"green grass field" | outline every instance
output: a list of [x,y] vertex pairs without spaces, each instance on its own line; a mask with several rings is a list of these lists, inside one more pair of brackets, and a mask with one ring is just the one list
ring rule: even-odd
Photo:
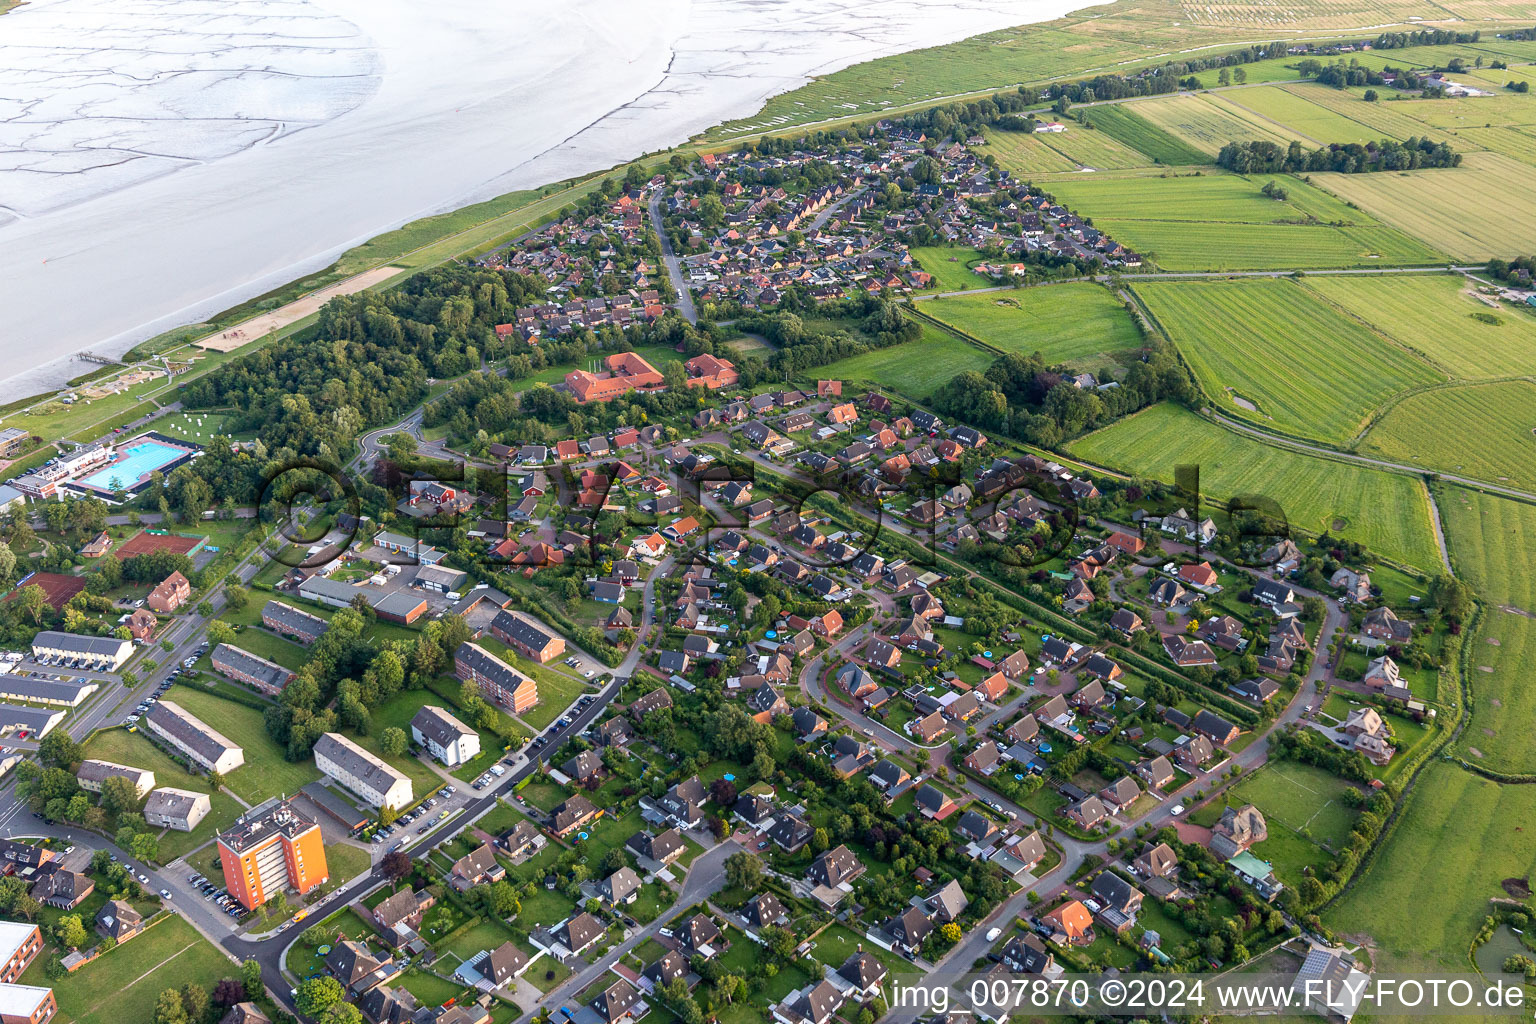
[[[124,1021],[152,1021],[155,1005],[161,991],[191,982],[209,989],[222,977],[235,975],[238,969],[225,954],[204,939],[180,916],[169,916],[135,938],[53,984],[60,1019],[82,1024],[117,1024]],[[44,985],[40,959],[29,968],[25,983]]]
[[[1504,879],[1529,877],[1536,862],[1536,831],[1526,826],[1536,815],[1536,786],[1500,785],[1447,764],[1428,765],[1408,799],[1406,814],[1359,882],[1322,916],[1329,927],[1346,937],[1371,937],[1376,973],[1466,972],[1468,947],[1488,912],[1488,899],[1505,895],[1499,883]],[[1405,894],[1405,879],[1436,877],[1436,885],[1414,887]],[[1463,1017],[1465,1021],[1508,1019]]]
[[[1225,412],[1291,433],[1340,442],[1352,440],[1380,404],[1404,388],[1435,382],[1439,378],[1432,367],[1329,306],[1295,282],[1283,279],[1253,279],[1237,281],[1140,282],[1133,287],[1175,342],[1209,398]],[[1258,408],[1243,408],[1238,398]]]
[[1471,379],[1536,373],[1536,312],[1506,301],[1492,306],[1478,298],[1460,275],[1442,275],[1326,277],[1316,276],[1304,280],[1305,287],[1444,369],[1450,376]]
[[1269,838],[1251,848],[1254,855],[1272,864],[1279,878],[1290,886],[1298,885],[1308,872],[1322,869],[1335,858],[1325,846],[1337,851],[1344,847],[1356,813],[1342,802],[1342,795],[1351,785],[1325,770],[1289,761],[1271,761],[1235,786],[1225,802],[1233,807],[1253,802],[1264,814],[1268,822]]
[[[1282,269],[1300,267],[1319,269],[1377,265],[1425,265],[1441,259],[1434,250],[1334,197],[1295,178],[1245,177],[1218,172],[1176,175],[1145,171],[1053,177],[1045,186],[1062,201],[1127,246],[1153,258],[1161,269],[1176,270]],[[1288,192],[1281,202],[1262,195],[1261,188],[1273,179]]]
[[922,336],[917,340],[837,361],[816,371],[817,377],[866,381],[889,387],[915,398],[926,398],[956,374],[969,370],[985,371],[995,359],[992,354],[931,327],[925,327]]
[[1396,461],[1531,490],[1536,486],[1536,384],[1525,380],[1445,387],[1409,396],[1391,408],[1364,436],[1358,450]]
[[152,424],[154,430],[171,436],[183,438],[205,444],[215,435],[224,431],[229,418],[219,413],[175,413],[161,418]]
[[[211,792],[206,777],[190,774],[150,741],[142,732],[130,733],[125,729],[113,728],[98,731],[85,746],[87,756],[148,769],[154,772],[157,787],[170,787],[205,793]],[[164,863],[183,855],[231,824],[244,811],[239,803],[225,792],[211,794],[211,811],[191,833],[167,830],[160,840],[160,859]]]
[[1283,147],[1294,141],[1309,142],[1304,136],[1226,103],[1218,96],[1207,94],[1162,97],[1130,103],[1133,112],[1167,133],[1213,158],[1227,142],[1256,140],[1271,141]]
[[1459,260],[1481,260],[1498,255],[1536,250],[1536,167],[1496,153],[1467,153],[1460,167],[1389,173],[1356,174],[1320,173],[1312,176],[1315,183],[1358,206],[1384,222]]
[[978,148],[979,155],[994,155],[1000,166],[1026,178],[1035,173],[1076,170],[1077,163],[1049,144],[1044,135],[1025,132],[993,130],[987,133],[987,145]]
[[985,259],[982,254],[973,249],[952,247],[920,247],[911,249],[911,254],[919,267],[936,278],[939,290],[944,292],[994,286],[995,282],[970,270],[971,266]]
[[1145,154],[1119,140],[1112,134],[1064,121],[1067,130],[1062,133],[1045,133],[1047,145],[1069,158],[1075,165],[1095,170],[1121,169],[1147,166],[1151,162]]
[[1208,163],[1210,159],[1206,153],[1140,116],[1128,104],[1114,104],[1079,111],[1078,118],[1090,122],[1095,129],[1117,140],[1126,146],[1145,155],[1156,163],[1166,165],[1187,165]]
[[1281,504],[1292,526],[1314,533],[1333,527],[1335,533],[1360,542],[1381,555],[1432,571],[1440,565],[1422,482],[1414,478],[1316,458],[1269,445],[1218,426],[1174,405],[1155,406],[1072,443],[1069,451],[1091,462],[1171,482],[1176,466],[1195,465],[1200,469],[1202,490],[1223,501],[1235,495],[1264,495]]
[[1145,166],[1150,162],[1147,156],[1118,140],[1114,135],[1075,123],[1067,123],[1067,130],[1059,133],[1033,133],[992,130],[987,135],[987,145],[978,149],[980,155],[995,155],[1001,166],[1024,178],[1040,173],[1075,171],[1081,167],[1092,169],[1121,169]]
[[1536,579],[1531,576],[1532,538],[1536,536],[1536,507],[1459,487],[1441,486],[1436,491],[1451,556],[1458,575],[1470,582],[1484,601],[1484,615],[1477,635],[1470,639],[1470,683],[1474,697],[1472,721],[1456,742],[1460,754],[1499,771],[1536,772],[1536,753],[1531,722],[1536,721],[1536,689],[1529,684],[1530,667],[1536,655]]
[[320,778],[312,760],[294,763],[283,759],[283,748],[266,732],[262,712],[202,691],[197,687],[177,684],[167,693],[167,698],[177,703],[243,747],[245,764],[224,778],[228,788],[253,805],[283,793],[293,794],[306,784]]
[[[1300,87],[1262,86],[1220,94],[1220,102],[1250,118],[1255,116],[1279,122],[1308,139],[1311,148],[1332,143],[1378,142],[1387,134],[1351,117],[1345,112],[1348,108],[1337,110],[1314,103],[1308,96],[1329,87],[1315,85],[1305,94]],[[1358,98],[1355,102],[1363,107],[1372,105]]]
[[920,305],[922,311],[1000,349],[1027,354],[1039,352],[1051,363],[1064,362],[1088,368],[1112,364],[1118,355],[1140,347],[1143,339],[1127,311],[1108,289],[1093,284],[1077,283],[999,293],[938,299]]

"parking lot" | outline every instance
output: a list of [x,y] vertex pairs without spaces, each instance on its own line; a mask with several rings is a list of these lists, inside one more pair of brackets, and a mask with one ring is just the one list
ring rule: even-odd
[[124,720],[122,724],[126,727],[135,726],[139,719],[153,707],[182,673],[190,671],[192,664],[208,650],[208,642],[205,638],[193,654],[186,658],[161,681],[153,692],[142,700]]

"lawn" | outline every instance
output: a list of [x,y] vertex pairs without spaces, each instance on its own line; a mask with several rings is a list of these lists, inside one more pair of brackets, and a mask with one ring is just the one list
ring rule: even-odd
[[995,347],[1028,355],[1039,352],[1049,364],[1065,363],[1090,370],[1113,364],[1125,365],[1142,343],[1140,332],[1123,306],[1108,289],[1094,284],[1077,283],[988,294],[936,299],[921,306],[923,312]]
[[844,359],[819,368],[816,377],[842,379],[847,381],[863,381],[889,388],[918,399],[926,398],[955,375],[968,370],[985,371],[997,357],[990,353],[925,324],[921,337],[916,340]]
[[1090,122],[1097,130],[1142,153],[1158,164],[1173,165],[1203,164],[1210,162],[1207,154],[1136,113],[1132,105],[1117,104],[1082,110],[1076,116],[1081,120]]
[[1314,182],[1398,229],[1459,260],[1480,260],[1513,252],[1526,252],[1536,249],[1536,167],[1497,153],[1466,153],[1459,167],[1388,173],[1353,174],[1325,173],[1312,175]]
[[214,436],[225,431],[228,418],[223,414],[215,412],[197,412],[193,413],[176,413],[157,419],[153,424],[153,429],[161,433],[205,444]]
[[[1177,175],[1162,170],[1054,177],[1048,184],[1053,194],[1120,242],[1154,259],[1160,268],[1173,270],[1322,268],[1433,263],[1441,258],[1435,251],[1315,187],[1293,177],[1239,176],[1217,171]],[[1263,196],[1260,189],[1273,180],[1286,191],[1284,201]]]
[[936,278],[939,290],[947,292],[973,288],[993,286],[995,282],[970,270],[971,266],[986,259],[981,253],[969,248],[921,247],[911,249],[911,254],[919,267]]
[[1394,405],[1362,438],[1358,450],[1394,461],[1536,491],[1536,385],[1526,379],[1436,389],[1411,395]]
[[510,932],[500,921],[483,920],[455,937],[439,951],[455,954],[461,962],[469,960],[483,950],[494,950],[513,937]]
[[[231,645],[275,663],[297,672],[309,659],[308,653],[302,646],[259,628],[248,626],[240,630]],[[210,657],[205,655],[199,662],[200,669],[217,673],[212,667]],[[257,608],[257,619],[261,611]]]
[[[182,917],[171,915],[133,939],[53,984],[61,1018],[81,1024],[117,1024],[122,1021],[152,1021],[155,1004],[161,992],[191,982],[211,989],[220,978],[235,975],[236,969],[225,954],[201,937]],[[28,970],[23,983],[44,985],[41,957]]]
[[1459,576],[1471,583],[1485,603],[1482,621],[1476,635],[1470,638],[1470,683],[1475,697],[1472,720],[1455,744],[1462,755],[1492,768],[1509,772],[1536,772],[1536,753],[1531,742],[1531,722],[1536,719],[1536,688],[1529,684],[1530,665],[1536,660],[1536,621],[1529,616],[1536,608],[1536,578],[1528,571],[1532,561],[1532,538],[1536,536],[1536,507],[1454,486],[1439,486],[1436,491],[1453,565]]
[[[1536,814],[1536,786],[1500,785],[1445,763],[1433,763],[1424,770],[1407,799],[1405,815],[1358,883],[1323,915],[1326,925],[1347,936],[1369,935],[1374,941],[1375,973],[1465,972],[1469,945],[1487,915],[1489,898],[1506,896],[1500,884],[1503,879],[1528,877],[1536,858],[1536,830],[1526,827]],[[1405,898],[1404,879],[1436,877],[1437,885],[1415,887],[1410,898]]]
[[1252,802],[1267,816],[1270,838],[1252,849],[1256,856],[1272,863],[1283,880],[1293,886],[1300,883],[1302,866],[1321,867],[1333,859],[1320,845],[1326,843],[1334,850],[1343,849],[1357,813],[1342,801],[1350,783],[1322,769],[1289,761],[1270,762],[1234,787],[1227,801],[1232,807]]
[[571,703],[588,690],[583,683],[556,671],[547,671],[536,676],[539,698],[537,704],[519,716],[526,723],[541,731],[558,718],[565,714]]
[[224,778],[231,791],[253,805],[283,793],[292,794],[321,776],[312,761],[290,762],[284,759],[284,749],[266,731],[262,713],[254,709],[200,690],[194,686],[176,684],[166,696],[244,748],[245,764]]
[[1536,317],[1528,308],[1506,302],[1491,305],[1474,295],[1466,279],[1457,274],[1400,276],[1309,277],[1304,282],[1306,288],[1445,370],[1449,376],[1472,379],[1536,373]]
[[1171,482],[1176,466],[1198,465],[1203,492],[1222,501],[1237,495],[1265,496],[1280,504],[1292,526],[1311,532],[1329,531],[1364,544],[1377,554],[1431,571],[1440,565],[1424,485],[1417,478],[1340,463],[1273,446],[1213,424],[1178,406],[1157,405],[1072,443],[1071,453],[1098,464]]
[[1333,308],[1295,282],[1282,279],[1253,279],[1236,281],[1143,282],[1134,289],[1175,342],[1209,399],[1225,412],[1291,434],[1344,443],[1356,436],[1374,411],[1393,395],[1407,388],[1433,383],[1441,376],[1425,362]]

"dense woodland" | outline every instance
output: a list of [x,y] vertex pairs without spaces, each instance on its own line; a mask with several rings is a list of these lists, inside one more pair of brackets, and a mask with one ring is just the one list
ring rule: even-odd
[[967,371],[954,376],[933,395],[932,404],[939,411],[990,432],[1006,434],[1047,448],[1162,400],[1190,403],[1197,401],[1199,392],[1187,369],[1166,345],[1149,345],[1142,361],[1134,362],[1121,380],[1113,381],[1106,375],[1100,383],[1114,386],[1081,389],[1071,382],[1067,368],[1048,365],[1040,354],[1010,353],[999,358],[985,372]]

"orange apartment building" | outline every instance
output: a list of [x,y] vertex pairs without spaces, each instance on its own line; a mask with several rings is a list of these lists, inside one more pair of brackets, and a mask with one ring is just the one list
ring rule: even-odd
[[249,813],[233,828],[218,837],[218,849],[227,889],[246,909],[255,909],[272,897],[291,887],[304,894],[328,881],[328,872],[321,831],[316,822],[292,809],[287,801],[275,800]]
[[657,389],[664,384],[664,376],[641,356],[631,351],[610,354],[605,361],[609,371],[596,374],[584,370],[573,371],[566,375],[565,381],[578,403],[605,402],[618,398],[633,390]]

